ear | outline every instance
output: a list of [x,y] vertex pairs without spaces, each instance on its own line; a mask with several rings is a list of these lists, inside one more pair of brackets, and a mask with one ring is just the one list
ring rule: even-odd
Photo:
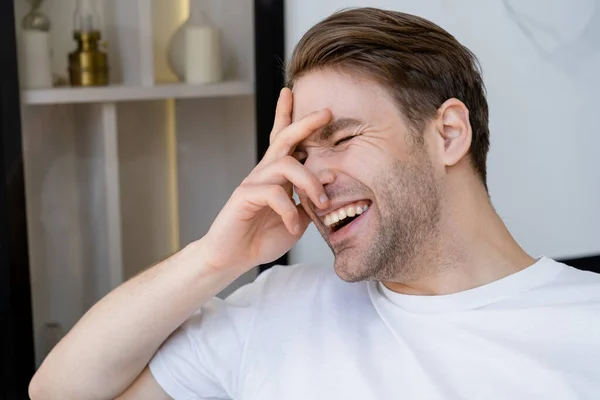
[[463,102],[455,98],[451,98],[444,102],[438,110],[438,132],[443,143],[441,158],[443,163],[447,166],[452,166],[459,162],[469,151],[472,139],[472,131],[469,119],[469,111]]

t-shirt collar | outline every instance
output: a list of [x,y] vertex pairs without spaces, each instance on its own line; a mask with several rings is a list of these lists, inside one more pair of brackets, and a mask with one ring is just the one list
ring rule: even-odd
[[382,301],[391,303],[407,311],[418,313],[436,313],[464,311],[484,307],[528,290],[543,284],[554,277],[564,269],[564,265],[544,256],[540,256],[534,264],[522,270],[501,279],[482,286],[453,294],[428,296],[424,295],[410,295],[398,293],[389,289],[379,282],[369,282],[369,293],[373,301]]

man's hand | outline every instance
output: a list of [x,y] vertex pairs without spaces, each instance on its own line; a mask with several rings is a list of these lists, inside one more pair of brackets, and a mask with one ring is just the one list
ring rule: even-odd
[[312,113],[291,124],[292,100],[292,91],[285,87],[281,92],[277,107],[276,116],[271,137],[271,144],[263,159],[235,191],[214,222],[206,236],[202,239],[207,261],[217,268],[233,268],[245,271],[257,265],[273,261],[289,250],[305,231],[311,220],[300,205],[296,205],[292,197],[294,186],[303,191],[317,207],[326,208],[329,201],[318,178],[297,160],[292,155],[297,144],[328,123],[332,116],[331,111],[327,109]]

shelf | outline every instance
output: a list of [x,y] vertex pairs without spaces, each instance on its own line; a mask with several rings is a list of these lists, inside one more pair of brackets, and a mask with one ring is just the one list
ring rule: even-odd
[[219,97],[254,95],[254,83],[244,81],[227,81],[218,83],[201,85],[194,85],[181,83],[173,84],[161,84],[154,86],[142,87],[119,85],[113,85],[105,87],[81,88],[63,87],[65,88],[35,89],[23,90],[21,96],[23,103],[32,105],[82,103],[92,103],[151,100],[174,98],[196,98]]

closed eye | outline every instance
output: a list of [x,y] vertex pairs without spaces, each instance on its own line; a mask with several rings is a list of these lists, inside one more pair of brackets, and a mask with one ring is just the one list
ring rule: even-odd
[[348,136],[346,137],[341,139],[335,142],[334,142],[333,146],[337,146],[346,142],[355,137],[356,136]]

